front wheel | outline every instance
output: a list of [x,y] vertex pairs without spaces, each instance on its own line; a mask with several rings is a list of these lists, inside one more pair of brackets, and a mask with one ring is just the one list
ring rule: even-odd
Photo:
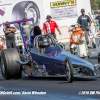
[[65,61],[65,72],[68,83],[71,83],[72,82],[74,78],[73,71],[73,67],[70,59],[68,58],[66,58]]

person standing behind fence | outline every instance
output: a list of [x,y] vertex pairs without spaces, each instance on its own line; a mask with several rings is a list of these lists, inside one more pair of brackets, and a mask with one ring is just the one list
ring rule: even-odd
[[[96,15],[96,18],[94,20],[98,19],[97,20],[99,21],[99,27],[100,25],[100,11],[97,17]],[[100,31],[100,26],[99,29]]]
[[43,29],[45,34],[48,33],[54,36],[54,38],[56,38],[55,29],[56,28],[61,36],[61,33],[56,22],[51,20],[53,18],[49,15],[48,14],[46,18],[47,20],[43,25]]
[[[4,26],[3,31],[4,31],[6,40],[6,44],[7,48],[15,48],[16,44],[15,46],[15,41],[14,34],[16,31],[16,29],[15,28],[10,26],[10,24],[5,26],[5,24],[3,24],[3,28]],[[5,22],[8,23],[8,22],[9,21]]]
[[85,15],[85,11],[86,10],[82,9],[81,10],[82,15],[78,17],[78,18],[77,22],[79,27],[81,27],[84,32],[85,39],[87,43],[88,47],[90,47],[89,42],[89,35],[88,22],[90,27],[92,22],[89,16],[87,15]]
[[[27,22],[23,22],[21,26],[23,31],[24,36],[27,43],[28,43],[29,37],[29,33],[31,29],[31,25]],[[23,18],[23,20],[27,19],[28,18]]]

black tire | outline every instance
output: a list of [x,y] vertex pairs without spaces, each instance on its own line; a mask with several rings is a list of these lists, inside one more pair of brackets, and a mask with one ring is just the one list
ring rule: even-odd
[[2,50],[1,54],[2,56],[1,62],[3,62],[1,66],[1,71],[3,76],[7,81],[7,79],[16,78],[21,78],[22,74],[21,65],[16,62],[15,61],[15,60],[20,59],[17,49],[13,48],[8,49]]
[[98,63],[100,63],[100,53],[98,56]]
[[[73,67],[70,59],[68,58],[66,58],[65,61],[65,70],[66,78],[68,82],[69,83],[73,82],[74,76],[73,71]],[[69,71],[69,72],[68,73],[68,71]],[[69,75],[68,76],[68,74],[69,74]]]
[[75,51],[74,55],[78,56],[78,53],[76,52]]
[[92,48],[96,48],[96,45],[93,41],[92,44]]
[[75,52],[76,48],[71,48],[70,52],[71,50],[71,54],[78,56],[77,52]]
[[73,54],[75,53],[74,50],[75,52],[74,48],[71,48],[70,50],[72,55]]
[[[39,25],[39,21],[40,21],[40,12],[37,5],[33,1],[23,1],[16,4],[14,7],[12,11],[12,21],[16,21],[16,20],[23,20],[23,18],[33,18],[34,17],[35,18],[34,23],[35,25]],[[18,24],[14,24],[17,29],[19,29],[19,27]],[[29,16],[27,16],[29,12],[29,9],[31,13],[31,16],[30,15]],[[33,26],[33,23],[30,23]],[[35,16],[35,17],[34,16]]]
[[88,60],[90,57],[88,53],[88,55]]
[[61,42],[59,42],[60,47],[64,50],[65,50],[65,45]]

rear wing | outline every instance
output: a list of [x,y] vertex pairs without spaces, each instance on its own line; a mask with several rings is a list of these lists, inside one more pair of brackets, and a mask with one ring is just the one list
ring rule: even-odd
[[32,18],[30,19],[21,20],[17,21],[14,21],[6,23],[4,24],[6,25],[18,23],[18,24],[22,22],[31,21],[35,20]]

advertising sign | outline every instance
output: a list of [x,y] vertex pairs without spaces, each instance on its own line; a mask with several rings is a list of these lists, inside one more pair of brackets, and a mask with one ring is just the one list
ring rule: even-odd
[[52,18],[56,20],[68,18],[73,18],[78,16],[77,9],[76,0],[66,0],[66,1],[52,2],[51,3],[51,10]]
[[69,6],[76,5],[76,0],[66,0],[64,1],[52,2],[51,3],[51,8],[55,8],[60,7]]
[[[8,22],[12,21],[23,20],[23,18],[28,18],[26,19],[33,18],[34,18],[34,21],[35,25],[39,25],[42,29],[43,26],[44,16],[42,12],[43,12],[43,6],[41,6],[42,2],[42,0],[33,0],[35,1],[31,0],[26,0],[28,1],[24,0],[18,0],[20,1],[16,0],[12,1],[14,0],[7,0],[9,1],[5,0],[1,0],[0,5],[0,32],[1,34],[5,33],[3,31],[3,24],[1,24],[7,22],[5,21],[10,21]],[[18,33],[19,28],[18,24],[15,24],[10,26],[14,26],[17,30]],[[32,27],[33,25],[32,21],[28,22],[31,24]]]

